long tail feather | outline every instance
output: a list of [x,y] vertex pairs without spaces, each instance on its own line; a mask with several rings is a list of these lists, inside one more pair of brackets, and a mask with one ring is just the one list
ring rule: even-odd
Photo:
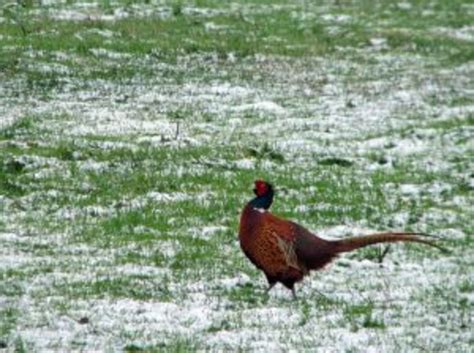
[[352,237],[346,239],[331,241],[334,245],[336,252],[340,253],[343,252],[347,252],[367,246],[380,243],[401,242],[413,242],[425,244],[436,248],[444,252],[449,252],[449,251],[435,242],[435,241],[422,238],[422,236],[429,236],[428,234],[420,233],[392,232],[385,233],[380,233],[368,235]]

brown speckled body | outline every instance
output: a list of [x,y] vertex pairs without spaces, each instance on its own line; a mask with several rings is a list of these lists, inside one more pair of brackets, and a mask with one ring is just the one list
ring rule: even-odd
[[300,281],[312,270],[320,269],[330,262],[340,253],[350,251],[373,244],[395,242],[418,242],[445,250],[434,242],[419,237],[421,233],[392,232],[367,235],[337,240],[326,240],[316,236],[305,228],[293,222],[276,217],[268,211],[273,201],[273,189],[271,184],[261,180],[256,180],[254,191],[257,197],[250,201],[243,210],[240,221],[239,237],[242,250],[254,265],[265,273],[271,289],[275,283],[280,282],[292,291],[295,297],[294,284]]
[[318,238],[302,227],[294,223],[279,218],[264,210],[256,209],[247,204],[241,216],[239,237],[242,250],[255,266],[264,272],[270,285],[280,282],[291,290],[296,282],[300,281],[308,274],[310,269],[320,268],[329,262],[335,255],[328,251],[331,246],[329,242]]

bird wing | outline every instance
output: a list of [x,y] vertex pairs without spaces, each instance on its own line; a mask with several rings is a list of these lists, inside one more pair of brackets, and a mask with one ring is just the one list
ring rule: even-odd
[[295,250],[294,242],[292,241],[288,241],[281,237],[276,234],[275,233],[276,240],[277,238],[277,243],[278,247],[283,255],[287,266],[292,267],[298,269],[302,266],[298,263],[298,259]]
[[294,225],[290,222],[279,218],[269,213],[265,213],[265,222],[266,230],[270,233],[270,237],[275,241],[276,245],[283,257],[286,266],[296,269],[305,273],[306,270],[299,260],[296,251],[296,235]]
[[304,227],[296,223],[276,217],[270,213],[265,213],[265,224],[272,229],[273,237],[277,239],[278,246],[284,256],[287,266],[297,269],[305,273],[312,269],[320,269],[330,262],[336,255],[334,249],[334,244],[326,240],[316,236]]
[[286,220],[280,218],[270,213],[265,213],[264,215],[265,219],[264,224],[271,229],[275,236],[285,241],[290,242],[294,242],[296,235],[294,229],[294,224]]

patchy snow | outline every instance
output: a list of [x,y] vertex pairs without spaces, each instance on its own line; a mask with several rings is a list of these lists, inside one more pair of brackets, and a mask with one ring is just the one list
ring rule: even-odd
[[9,270],[14,268],[21,267],[28,264],[31,264],[32,260],[31,256],[22,255],[18,254],[6,254],[2,250],[0,253],[1,256],[0,261],[0,268],[4,270]]
[[369,39],[369,42],[371,46],[377,49],[386,49],[388,48],[387,39],[385,38],[380,37],[376,38],[373,38]]
[[241,111],[259,111],[277,114],[283,114],[286,112],[284,108],[277,104],[273,102],[269,101],[260,101],[262,102],[257,102],[249,104],[246,104],[234,107],[233,110],[240,112]]
[[154,266],[146,266],[142,265],[140,266],[129,264],[125,264],[127,265],[117,266],[115,270],[116,275],[121,275],[128,276],[126,275],[145,276],[157,276],[170,275],[171,271],[168,269],[161,268]]
[[[119,34],[110,30],[104,29],[94,28],[92,28],[86,31],[87,34],[96,34],[105,38],[113,38],[114,36],[118,36]],[[98,48],[94,50],[103,50],[102,48]],[[125,57],[130,57],[128,56],[122,56],[118,58]],[[124,54],[126,53],[122,53],[120,54]]]
[[91,48],[90,51],[97,57],[107,58],[116,60],[119,59],[126,59],[131,57],[131,55],[127,53],[116,52],[102,48]]
[[195,227],[188,229],[188,234],[202,239],[207,239],[211,238],[217,233],[225,231],[229,228],[228,227],[222,226],[205,226],[203,227],[195,228]]
[[419,185],[411,184],[403,184],[399,186],[400,188],[400,192],[404,195],[417,195],[420,193],[420,189]]
[[[193,198],[193,196],[189,194],[181,192],[166,193],[162,192],[156,192],[152,191],[148,193],[147,193],[146,197],[157,203],[160,202],[177,202],[189,200]],[[195,196],[198,197],[205,198],[206,194],[204,192],[203,194],[197,195]]]
[[322,19],[326,21],[340,23],[346,23],[351,21],[352,19],[353,18],[349,15],[341,14],[336,15],[332,14],[325,14],[321,16]]
[[453,28],[439,27],[432,29],[433,33],[438,34],[444,35],[453,38],[469,42],[474,42],[474,25],[470,26],[464,26],[460,28]]
[[[90,172],[95,172],[99,173],[104,171],[108,169],[109,167],[109,163],[107,162],[98,162],[94,160],[90,159],[89,159],[80,163],[79,168],[81,171]],[[76,153],[76,158],[80,157]]]
[[250,169],[248,170],[255,168],[255,161],[251,159],[242,159],[235,161],[236,168],[243,169]]
[[343,238],[349,236],[356,236],[365,234],[376,233],[376,231],[368,229],[345,225],[340,225],[329,228],[318,230],[316,233],[322,237],[330,239],[334,239]]
[[49,64],[41,63],[37,63],[30,68],[34,69],[39,72],[46,73],[56,73],[64,75],[67,75],[71,73],[71,69],[68,67],[59,63],[47,63]]
[[445,224],[443,225],[451,224],[455,223],[458,217],[456,212],[452,210],[447,210],[435,208],[431,208],[423,214],[423,218],[419,221],[423,224],[428,223],[440,225]]
[[160,241],[158,251],[164,255],[165,257],[172,258],[180,251],[181,251],[182,247],[181,243],[177,240],[170,240],[168,241]]
[[20,237],[18,234],[12,233],[2,233],[4,232],[0,233],[0,239],[2,242],[5,241],[7,242],[16,241],[20,239]]
[[[130,13],[122,8],[118,8],[114,9],[112,14],[107,14],[103,13],[96,8],[92,6],[84,7],[80,8],[79,5],[77,9],[59,9],[49,8],[49,16],[53,19],[63,21],[114,21],[130,17]],[[146,16],[145,12],[143,15]]]
[[[383,31],[375,31],[367,45],[328,57],[289,58],[259,54],[242,58],[236,53],[184,53],[172,64],[155,57],[158,50],[143,56],[94,47],[89,53],[105,66],[125,66],[137,74],[115,80],[75,78],[75,67],[69,69],[65,62],[81,63],[81,56],[63,51],[48,53],[29,48],[21,58],[27,70],[48,74],[69,75],[66,88],[56,87],[46,97],[32,93],[24,77],[5,78],[0,86],[0,127],[5,128],[28,114],[40,133],[0,143],[8,151],[9,161],[22,170],[15,178],[29,187],[18,195],[0,195],[0,268],[7,290],[20,290],[12,296],[0,295],[0,306],[7,303],[20,311],[15,331],[8,335],[8,350],[20,337],[32,351],[123,351],[127,346],[154,347],[191,342],[204,350],[288,351],[297,350],[389,352],[394,350],[469,351],[470,318],[463,302],[472,303],[473,294],[461,286],[471,281],[471,274],[460,269],[472,268],[472,251],[443,256],[423,249],[420,253],[393,245],[382,264],[358,254],[345,254],[323,271],[313,274],[297,287],[299,301],[293,302],[290,293],[278,284],[266,298],[264,276],[256,272],[242,255],[235,237],[240,196],[217,193],[208,179],[218,177],[234,186],[261,171],[280,180],[301,180],[305,185],[305,195],[299,189],[283,190],[282,195],[301,201],[297,207],[280,202],[277,211],[296,215],[323,237],[335,239],[385,230],[387,222],[394,228],[430,231],[452,241],[464,242],[472,235],[463,228],[470,221],[471,191],[461,193],[458,185],[474,186],[474,178],[459,171],[459,161],[467,160],[472,132],[467,123],[474,110],[470,100],[474,65],[470,63],[438,69],[436,59],[407,52],[390,52]],[[333,212],[350,215],[355,205],[308,201],[319,190],[310,183],[340,179],[339,167],[318,168],[318,160],[333,156],[355,162],[349,172],[364,186],[373,173],[395,172],[401,163],[450,178],[418,183],[418,179],[386,184],[382,190],[390,205],[400,201],[401,207],[381,213],[381,226],[363,217],[341,220],[341,226],[320,225],[318,215]],[[78,202],[94,193],[93,180],[115,167],[118,174],[131,172],[130,166],[117,168],[120,159],[105,162],[92,158],[87,151],[138,152],[145,148],[176,153],[193,146],[211,147],[212,155],[190,155],[184,164],[160,164],[155,177],[191,182],[192,189],[150,189],[142,195],[117,195],[112,202],[84,206]],[[76,33],[77,39],[99,36],[108,42],[122,37],[120,33],[100,28],[99,21],[113,21],[130,17],[173,17],[171,7],[154,0],[142,5],[111,1],[112,11],[104,11],[98,3],[43,0],[44,12],[50,18],[88,22],[92,28]],[[209,32],[229,30],[212,17],[234,13],[246,20],[247,14],[285,11],[304,26],[319,19],[327,23],[332,34],[346,33],[344,25],[358,21],[357,13],[338,14],[331,5],[321,3],[313,14],[294,10],[295,4],[267,5],[230,3],[226,9],[197,8],[183,4],[182,14],[196,20]],[[122,212],[149,207],[169,228],[140,223],[116,227],[131,237],[122,243],[121,234],[90,233],[91,244],[81,243],[83,231]],[[88,288],[103,279],[126,279],[138,277],[134,288],[118,287],[114,297],[108,289],[77,297],[73,284]],[[245,147],[267,144],[284,156],[284,162],[246,157]],[[61,140],[72,141],[78,148],[69,160],[37,156],[50,153],[48,146]],[[433,27],[433,33],[472,42],[472,26],[457,28]],[[181,219],[179,203],[211,208],[217,214]],[[364,328],[365,315],[351,314],[358,307],[374,306],[369,319],[382,321],[386,328]],[[413,220],[407,206],[409,202],[428,201],[434,205]],[[212,263],[195,269],[193,251],[213,254]],[[58,234],[37,233],[34,223],[48,221]],[[389,8],[412,12],[412,3],[400,2]],[[143,290],[151,299],[132,298],[134,290]],[[218,150],[224,146],[236,156],[222,158]],[[380,153],[385,165],[366,156]],[[151,157],[135,168],[160,161]],[[70,166],[85,179],[76,181]],[[200,249],[192,248],[186,241],[198,242]],[[4,51],[18,50],[15,46],[5,46]],[[142,75],[143,66],[154,75]],[[448,126],[455,118],[460,124]]]
[[411,10],[412,8],[412,4],[408,2],[400,2],[396,4],[399,9],[404,10]]
[[234,277],[228,278],[222,278],[219,282],[220,286],[222,286],[222,287],[230,290],[239,286],[241,286],[246,285],[251,283],[251,280],[249,276],[245,274],[241,273]]
[[228,28],[228,26],[222,25],[218,25],[213,22],[206,22],[204,25],[205,30],[208,31],[212,31],[227,30]]

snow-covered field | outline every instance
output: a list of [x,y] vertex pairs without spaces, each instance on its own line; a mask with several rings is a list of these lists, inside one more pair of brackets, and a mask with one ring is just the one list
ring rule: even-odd
[[[0,20],[0,309],[0,351],[102,351],[219,350],[353,352],[471,352],[474,345],[474,249],[473,244],[474,184],[474,106],[473,5],[456,1],[350,3],[325,1],[317,5],[271,1],[202,2],[131,1],[41,1],[42,5],[20,6],[5,3]],[[390,229],[435,233],[452,252],[447,255],[422,246],[394,245],[380,264],[381,246],[343,256],[327,268],[300,283],[296,302],[282,286],[265,295],[265,279],[242,255],[237,239],[239,211],[252,196],[252,180],[268,178],[278,190],[272,212],[293,219],[324,236],[334,238]],[[149,32],[143,21],[155,22],[162,32]]]

